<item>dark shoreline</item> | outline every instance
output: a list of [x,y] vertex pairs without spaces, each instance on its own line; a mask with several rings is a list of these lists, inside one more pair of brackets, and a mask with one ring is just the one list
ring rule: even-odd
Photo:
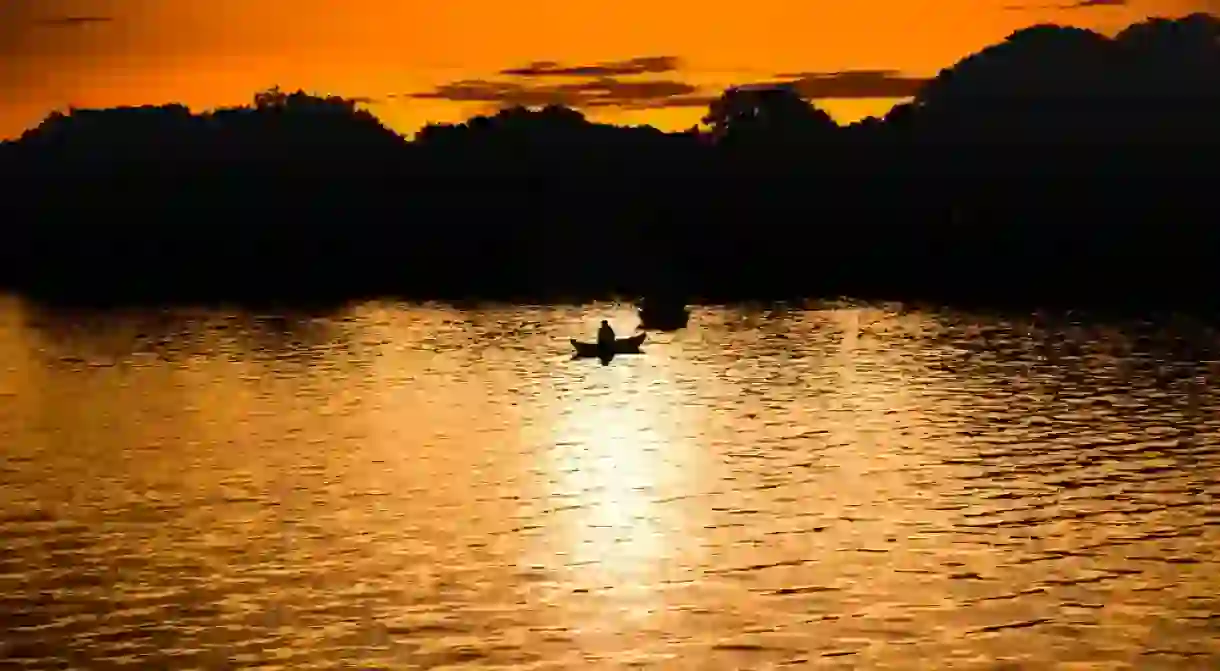
[[462,123],[430,125],[412,139],[396,134],[352,100],[273,90],[258,94],[252,106],[198,113],[177,105],[56,113],[17,141],[0,144],[0,287],[60,302],[337,302],[369,296],[546,300],[669,293],[700,301],[774,300],[841,295],[979,305],[1084,306],[1124,311],[1220,309],[1215,283],[1220,262],[1220,201],[1215,194],[1220,137],[1220,18],[1197,14],[1172,20],[1149,19],[1110,37],[1075,28],[1036,25],[978,52],[922,83],[914,98],[883,116],[841,126],[789,85],[729,89],[709,105],[704,127],[674,133],[591,122],[579,111],[558,106],[507,109]]

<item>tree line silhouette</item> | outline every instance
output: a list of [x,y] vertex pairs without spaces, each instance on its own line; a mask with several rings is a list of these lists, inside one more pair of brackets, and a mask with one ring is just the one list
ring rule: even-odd
[[410,140],[386,128],[353,100],[271,90],[258,94],[250,106],[196,114],[181,105],[55,112],[20,138],[0,145],[1,283],[33,294],[72,298],[141,297],[162,299],[341,298],[372,295],[549,299],[662,292],[722,301],[838,295],[999,303],[1008,301],[1211,306],[1213,269],[1220,258],[1215,179],[1220,133],[1220,19],[1199,14],[1136,23],[1114,37],[1049,24],[1026,28],[944,70],[886,115],[841,126],[789,86],[745,86],[727,90],[709,106],[702,127],[680,132],[597,123],[566,107],[510,108],[458,124],[430,124]]

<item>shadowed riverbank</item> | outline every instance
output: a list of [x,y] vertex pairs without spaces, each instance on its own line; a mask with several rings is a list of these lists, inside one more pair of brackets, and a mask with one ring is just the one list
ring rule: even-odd
[[1074,28],[1035,26],[964,59],[923,84],[913,99],[884,116],[842,126],[784,85],[731,89],[710,104],[704,126],[682,133],[591,123],[578,111],[561,107],[509,109],[461,124],[428,126],[411,140],[390,131],[353,101],[268,90],[247,107],[198,114],[179,106],[74,111],[55,115],[0,150],[5,241],[0,251],[0,283],[43,299],[92,302],[337,301],[374,296],[554,300],[672,291],[705,301],[767,300],[836,295],[994,305],[1046,305],[1207,310],[1216,307],[1211,278],[1220,256],[1217,201],[1210,189],[1220,132],[1220,20],[1196,15],[1136,24],[1113,38]]

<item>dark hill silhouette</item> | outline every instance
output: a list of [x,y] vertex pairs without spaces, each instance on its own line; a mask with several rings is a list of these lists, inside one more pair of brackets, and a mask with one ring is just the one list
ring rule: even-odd
[[944,70],[887,115],[841,126],[789,86],[736,86],[710,103],[702,129],[674,133],[597,123],[566,107],[512,108],[461,123],[429,125],[410,141],[389,130],[353,100],[271,90],[258,94],[250,106],[197,114],[179,105],[56,113],[16,141],[0,145],[1,221],[6,222],[0,281],[31,293],[60,297],[142,297],[175,300],[283,298],[314,300],[380,294],[443,298],[570,298],[610,294],[654,294],[680,282],[682,295],[695,299],[766,299],[839,294],[960,301],[1212,306],[1211,270],[1220,260],[1216,197],[1210,191],[1220,127],[1220,20],[1202,14],[1138,23],[1112,38],[1082,29],[1043,25],[1022,30]]

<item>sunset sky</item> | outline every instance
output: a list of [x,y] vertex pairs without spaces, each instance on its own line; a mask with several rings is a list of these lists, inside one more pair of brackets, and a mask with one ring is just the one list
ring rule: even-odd
[[592,116],[616,122],[644,122],[668,128],[688,126],[700,117],[706,97],[731,84],[796,79],[841,121],[882,112],[913,87],[911,79],[928,75],[1028,24],[1049,22],[1078,25],[1111,32],[1147,16],[1178,16],[1198,10],[1220,12],[1220,0],[1063,0],[795,0],[719,5],[702,0],[617,0],[611,3],[583,3],[570,0],[464,0],[0,0],[0,137],[13,137],[55,108],[182,102],[198,109],[249,102],[254,92],[274,85],[368,99],[370,108],[395,129],[409,133],[427,121],[452,121],[511,102],[555,101],[582,104]]

